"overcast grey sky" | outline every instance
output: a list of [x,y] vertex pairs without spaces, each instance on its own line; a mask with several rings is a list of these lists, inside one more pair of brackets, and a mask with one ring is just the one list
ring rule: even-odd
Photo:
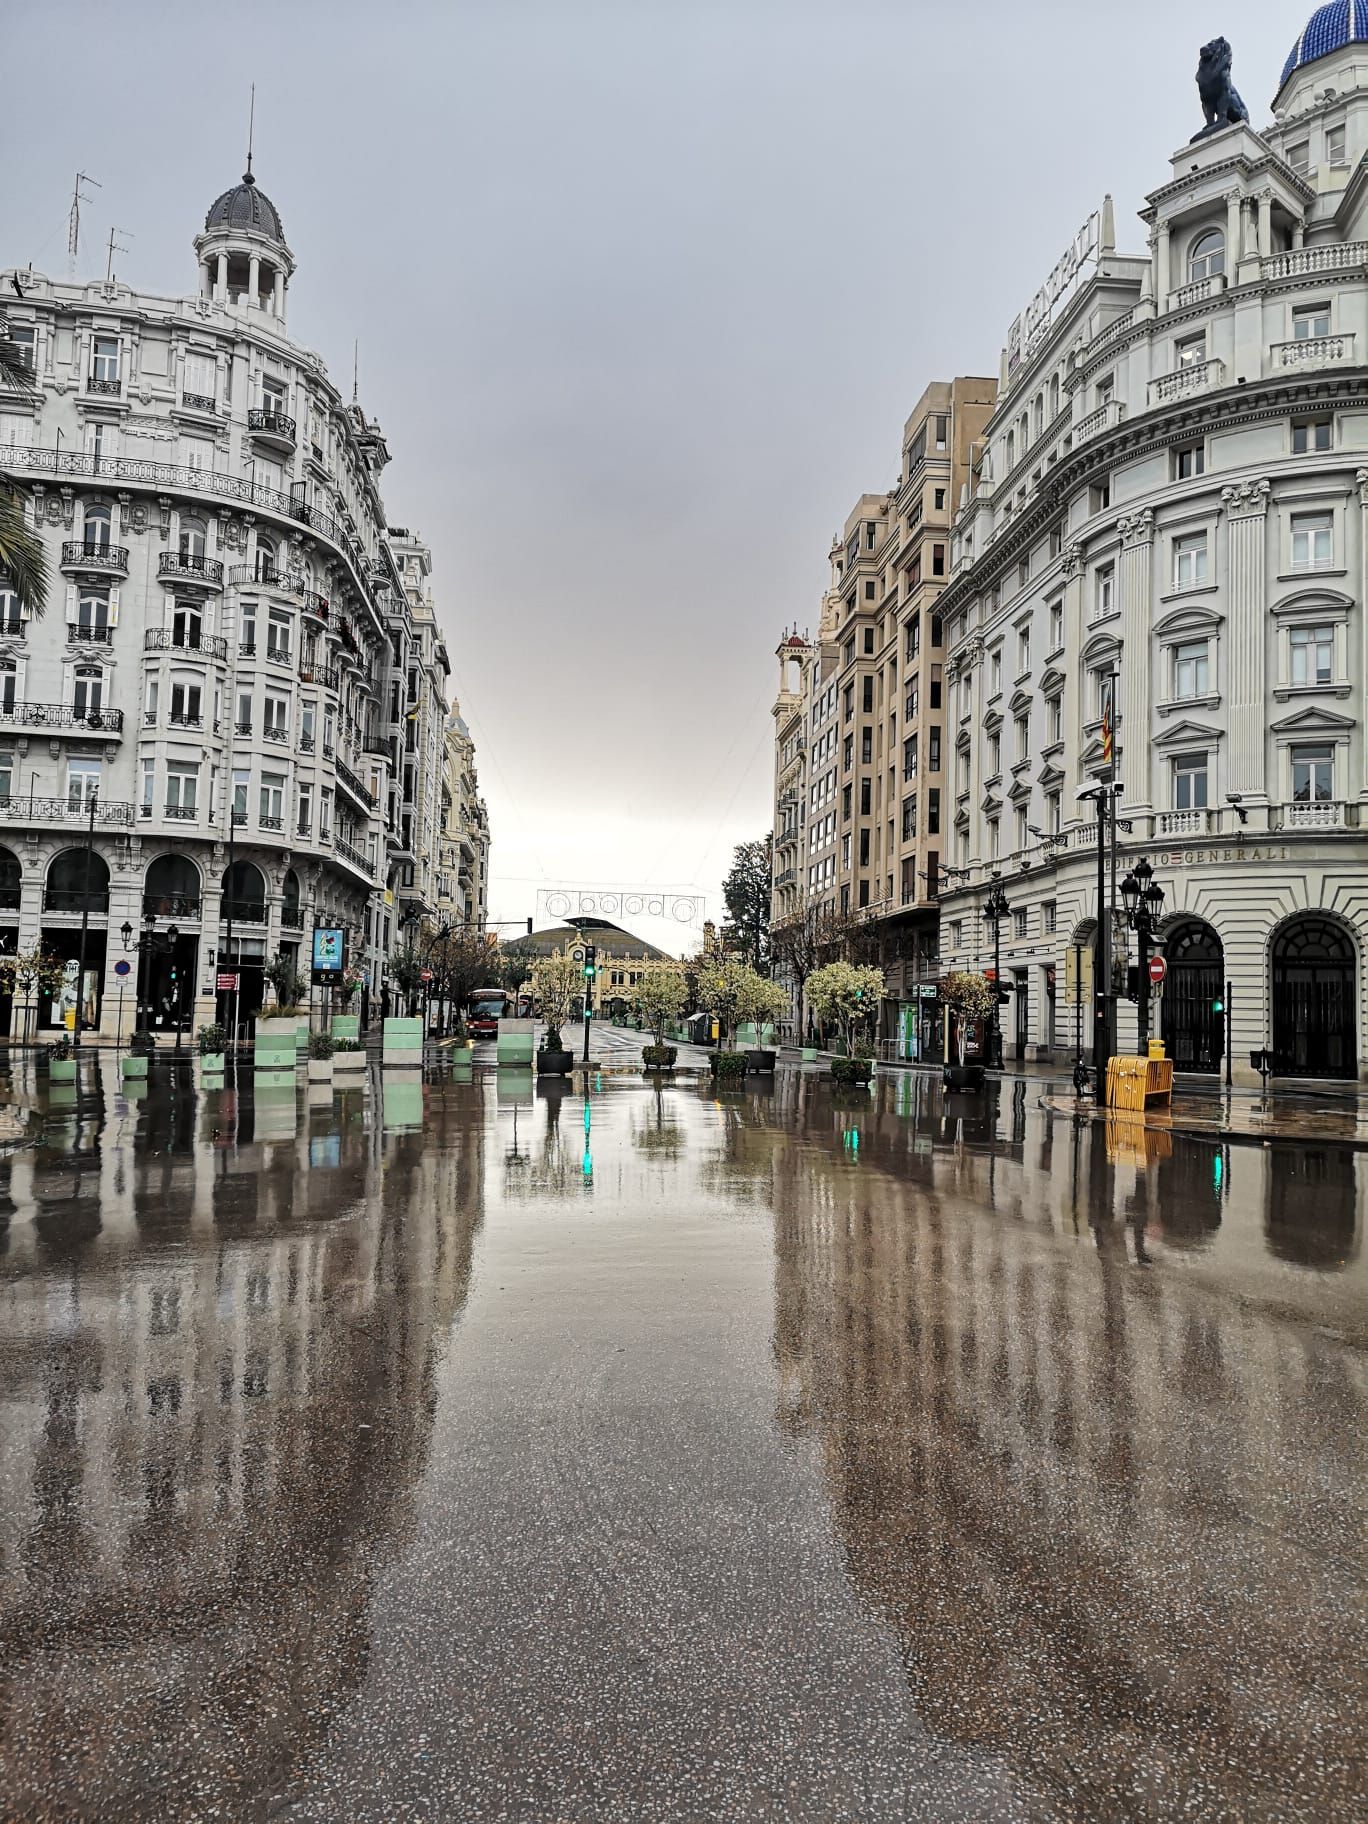
[[[256,170],[298,259],[289,327],[346,386],[358,337],[363,401],[388,434],[387,512],[429,539],[459,694],[476,738],[494,832],[492,916],[535,913],[537,888],[569,883],[695,887],[715,911],[732,844],[769,827],[774,646],[785,624],[814,624],[830,538],[859,494],[891,483],[903,420],[928,379],[995,371],[1005,329],[1106,190],[1115,195],[1120,248],[1144,246],[1135,210],[1201,121],[1193,79],[1199,44],[1223,31],[1235,45],[1235,79],[1259,127],[1310,5],[1157,0],[1138,10],[1075,3],[939,5],[879,0],[463,0],[459,3],[81,4],[50,0],[40,26],[46,49],[7,91],[2,261],[63,275],[71,181],[78,165],[103,182],[85,214],[84,268],[101,271],[110,223],[132,235],[119,275],[142,290],[192,290],[192,240],[211,201],[242,172],[249,82],[257,82]],[[688,932],[641,927],[678,949]]]

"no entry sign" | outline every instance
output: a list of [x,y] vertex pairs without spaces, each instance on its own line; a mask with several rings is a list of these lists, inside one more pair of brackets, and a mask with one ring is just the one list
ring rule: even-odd
[[433,978],[433,971],[430,969],[423,969],[420,973],[420,979],[425,983],[430,983]]
[[1164,956],[1156,954],[1149,959],[1148,968],[1149,979],[1152,984],[1157,985],[1163,982],[1166,976],[1166,962]]

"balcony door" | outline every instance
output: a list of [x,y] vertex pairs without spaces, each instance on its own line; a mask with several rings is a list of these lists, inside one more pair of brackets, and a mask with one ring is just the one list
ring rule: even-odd
[[199,649],[203,628],[203,615],[198,606],[186,603],[177,603],[173,615],[172,629],[174,645],[181,648]]

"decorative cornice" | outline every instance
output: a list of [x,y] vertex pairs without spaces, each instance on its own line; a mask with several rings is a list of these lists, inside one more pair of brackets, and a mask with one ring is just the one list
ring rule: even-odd
[[1261,517],[1266,514],[1271,493],[1271,481],[1265,477],[1257,480],[1246,480],[1221,488],[1221,504],[1230,517]]
[[1117,529],[1121,534],[1124,548],[1130,548],[1153,542],[1155,515],[1153,508],[1146,508],[1137,513],[1119,518],[1117,522]]

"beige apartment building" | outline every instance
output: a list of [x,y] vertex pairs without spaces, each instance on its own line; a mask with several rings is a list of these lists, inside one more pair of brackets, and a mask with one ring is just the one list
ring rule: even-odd
[[[978,376],[929,385],[904,426],[897,483],[885,494],[864,494],[855,505],[830,553],[831,573],[815,640],[790,634],[779,646],[780,690],[774,706],[776,737],[773,917],[776,927],[819,911],[857,918],[876,940],[888,984],[879,1033],[896,1055],[915,1058],[935,1046],[935,1000],[921,991],[936,980],[944,802],[943,631],[935,603],[949,575],[951,518],[969,483],[974,448],[992,411],[996,381]],[[794,1027],[804,1023],[794,987]]]

